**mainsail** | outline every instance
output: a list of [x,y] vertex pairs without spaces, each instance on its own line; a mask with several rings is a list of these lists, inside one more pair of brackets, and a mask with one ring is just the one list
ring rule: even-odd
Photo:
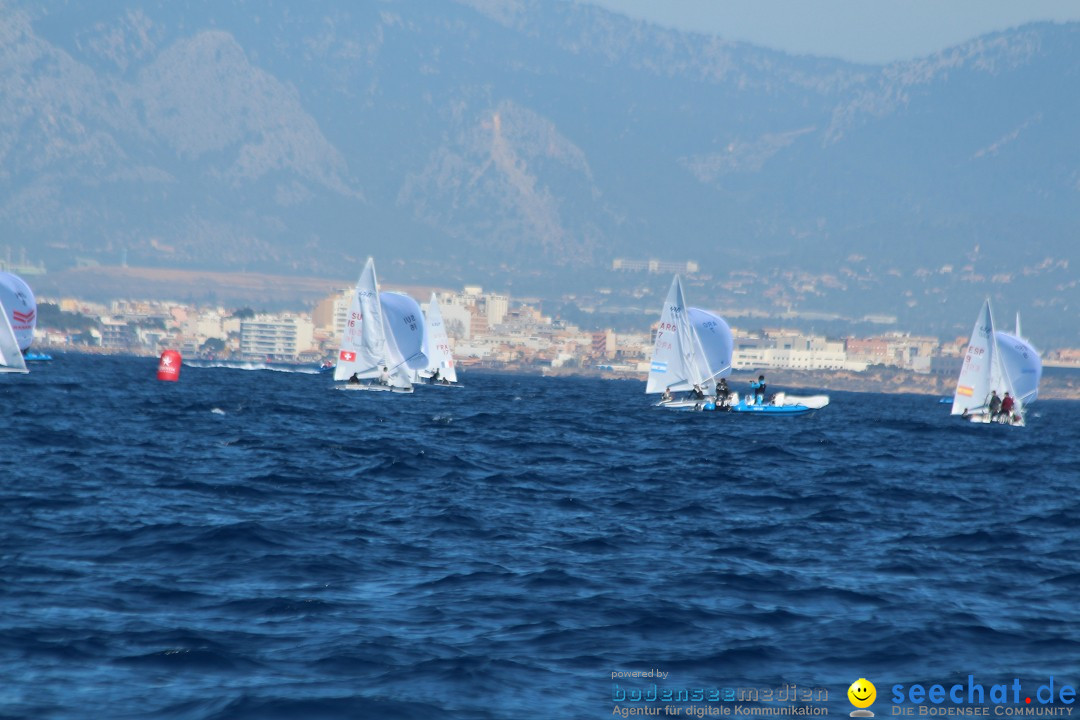
[[646,393],[659,393],[667,389],[678,392],[692,389],[697,386],[710,395],[713,391],[716,379],[730,374],[733,343],[730,328],[722,318],[705,310],[686,307],[680,277],[676,275],[666,298],[656,336],[647,384]]
[[355,374],[360,379],[376,378],[380,375],[382,367],[387,365],[385,335],[376,276],[373,259],[369,257],[354,290],[348,317],[346,321],[334,374],[334,380],[347,380]]
[[8,317],[7,311],[2,302],[0,302],[0,315],[2,319],[0,323],[0,372],[17,372],[24,373],[28,372],[23,355]]
[[685,308],[683,292],[680,277],[675,275],[663,307],[656,335],[647,383],[646,393],[659,393],[667,389],[678,391],[688,390],[702,383],[704,379],[694,361],[695,343],[693,333]]
[[955,415],[964,414],[968,411],[986,406],[992,389],[1001,391],[1001,377],[1000,362],[997,356],[992,315],[988,298],[984,303],[975,323],[957,383],[951,413]]
[[424,352],[428,357],[428,364],[425,369],[417,371],[415,380],[419,381],[431,377],[435,371],[439,372],[440,379],[453,383],[457,381],[456,370],[449,344],[448,335],[443,321],[439,304],[433,291],[429,302],[425,322],[427,333],[427,347]]

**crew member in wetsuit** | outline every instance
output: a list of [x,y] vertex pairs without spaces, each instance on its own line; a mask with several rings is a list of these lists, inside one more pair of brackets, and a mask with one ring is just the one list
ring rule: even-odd
[[1004,417],[1008,423],[1012,421],[1012,413],[1014,406],[1014,399],[1009,392],[1005,392],[1004,397],[1001,402],[1000,409],[1000,415]]
[[728,403],[729,389],[725,378],[721,378],[718,383],[716,388],[717,408],[726,408]]
[[758,380],[750,383],[755,395],[755,404],[759,405],[763,405],[764,403],[765,394],[767,385],[766,384],[764,375],[759,375]]

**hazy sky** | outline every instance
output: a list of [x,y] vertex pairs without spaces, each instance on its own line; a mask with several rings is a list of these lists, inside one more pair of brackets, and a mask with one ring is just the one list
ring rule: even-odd
[[881,63],[924,56],[983,34],[1041,20],[1080,20],[1080,2],[1074,0],[652,0],[586,0],[621,13],[672,27],[716,34],[728,40],[743,41],[796,54],[812,54],[860,62]]

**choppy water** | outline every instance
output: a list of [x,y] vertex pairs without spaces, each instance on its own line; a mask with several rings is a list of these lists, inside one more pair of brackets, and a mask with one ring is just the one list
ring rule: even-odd
[[0,376],[0,390],[9,424],[1,436],[4,471],[0,477],[0,718],[611,718],[614,686],[645,687],[647,680],[612,680],[611,673],[662,668],[670,686],[827,686],[833,715],[852,710],[843,693],[856,677],[878,678],[878,716],[891,683],[1025,680],[1080,681],[1080,568],[1078,403],[1040,401],[1026,429],[971,425],[951,419],[934,398],[833,392],[831,406],[811,417],[781,419],[666,411],[651,407],[640,383],[471,374],[464,389],[420,389],[412,396],[334,391],[326,375],[184,367],[179,384],[155,381],[156,360],[65,356],[24,376]]

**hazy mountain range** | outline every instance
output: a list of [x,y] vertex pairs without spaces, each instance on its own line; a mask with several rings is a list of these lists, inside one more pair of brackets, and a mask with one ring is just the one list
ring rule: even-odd
[[1080,235],[1080,24],[1038,24],[984,37],[917,61],[875,67],[782,53],[636,22],[589,5],[551,0],[244,2],[190,0],[186,2],[0,3],[0,246],[24,247],[53,271],[88,262],[353,277],[367,254],[392,267],[399,282],[482,282],[534,292],[589,292],[593,286],[644,285],[662,295],[670,279],[609,273],[613,257],[697,260],[706,276],[694,291],[700,304],[893,314],[912,322],[970,325],[985,293],[1066,341],[1080,337],[1077,240]]

